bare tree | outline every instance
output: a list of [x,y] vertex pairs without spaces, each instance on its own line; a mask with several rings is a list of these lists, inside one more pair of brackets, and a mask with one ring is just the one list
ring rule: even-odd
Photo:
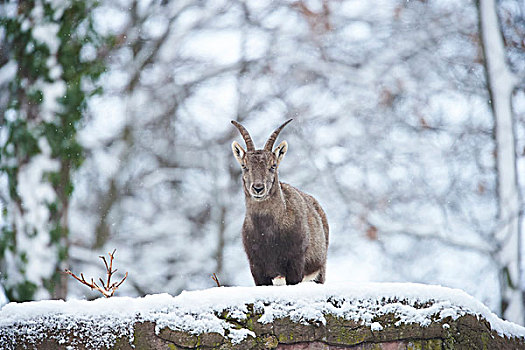
[[520,324],[524,324],[524,309],[521,282],[521,239],[520,220],[522,213],[521,207],[522,203],[518,182],[515,133],[515,121],[512,110],[512,95],[519,82],[518,78],[510,69],[507,64],[504,44],[497,13],[495,0],[480,0],[478,4],[481,36],[487,77],[487,83],[490,95],[491,108],[494,115],[495,125],[495,130],[494,134],[496,146],[498,198],[498,219],[500,223],[500,228],[496,234],[498,249],[499,274],[501,293],[501,313],[506,319]]
[[[432,2],[383,0],[379,2],[300,1],[290,2],[155,2],[122,0],[103,3],[105,10],[125,18],[116,32],[122,44],[112,53],[104,99],[92,99],[92,116],[82,133],[89,154],[78,180],[73,217],[73,239],[77,265],[85,264],[84,251],[116,246],[133,274],[148,277],[143,281],[121,285],[122,293],[137,294],[211,286],[210,274],[218,271],[223,285],[251,283],[240,239],[243,206],[231,198],[239,198],[239,171],[229,155],[229,144],[236,135],[228,120],[236,119],[255,132],[254,139],[265,139],[264,126],[293,118],[287,137],[291,145],[283,171],[283,181],[293,183],[319,199],[334,229],[328,262],[339,271],[328,278],[346,279],[405,280],[462,287],[495,309],[499,307],[497,241],[493,233],[499,228],[492,114],[486,103],[488,95],[479,38],[477,8],[470,2]],[[144,271],[158,271],[152,276]],[[73,268],[86,271],[82,265]]]

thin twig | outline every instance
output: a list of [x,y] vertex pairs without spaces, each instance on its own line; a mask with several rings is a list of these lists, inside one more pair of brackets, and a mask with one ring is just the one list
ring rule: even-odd
[[220,283],[216,274],[217,273],[213,273],[213,275],[211,277],[215,282],[217,285],[217,287],[221,287]]

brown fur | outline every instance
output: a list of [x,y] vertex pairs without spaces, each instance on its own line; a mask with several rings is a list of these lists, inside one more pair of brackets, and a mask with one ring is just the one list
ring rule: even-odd
[[[252,274],[256,285],[272,285],[272,279],[280,276],[285,277],[287,285],[301,282],[305,276],[318,272],[315,282],[324,283],[326,270],[326,262],[329,232],[326,216],[318,202],[311,196],[302,192],[294,187],[278,180],[278,166],[287,150],[287,144],[284,140],[272,153],[271,148],[280,130],[286,123],[271,135],[270,145],[267,144],[263,150],[245,150],[236,142],[232,143],[233,154],[243,168],[243,187],[245,195],[246,213],[242,233],[244,247],[248,257]],[[243,133],[243,137],[251,139],[244,128],[236,125]]]

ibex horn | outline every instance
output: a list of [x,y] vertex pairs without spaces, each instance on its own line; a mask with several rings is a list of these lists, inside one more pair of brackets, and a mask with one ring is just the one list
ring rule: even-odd
[[271,134],[264,147],[265,150],[272,151],[273,146],[279,134],[284,127],[294,119],[290,119],[284,123],[279,127]]
[[232,120],[231,123],[235,126],[236,126],[239,131],[241,134],[246,144],[247,150],[248,151],[255,151],[255,147],[250,135],[246,129],[241,124],[236,121]]

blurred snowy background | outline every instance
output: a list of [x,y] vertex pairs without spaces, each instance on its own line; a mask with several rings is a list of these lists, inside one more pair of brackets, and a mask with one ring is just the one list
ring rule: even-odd
[[0,199],[2,235],[0,242],[0,283],[11,301],[50,298],[95,298],[98,294],[59,272],[66,268],[94,277],[105,274],[99,256],[117,248],[115,263],[120,272],[128,271],[130,275],[117,294],[133,296],[211,287],[216,283],[209,277],[216,272],[223,285],[253,285],[240,237],[244,208],[239,169],[230,151],[231,140],[243,140],[229,121],[234,118],[247,126],[258,148],[279,124],[289,118],[295,119],[279,136],[289,142],[289,150],[280,168],[280,179],[316,196],[327,213],[331,231],[327,281],[405,281],[437,284],[464,289],[501,315],[506,309],[505,289],[523,290],[524,280],[508,272],[520,265],[520,250],[515,239],[510,255],[505,247],[510,236],[519,237],[519,230],[501,237],[500,230],[522,214],[523,202],[507,220],[501,213],[507,202],[501,195],[499,180],[517,170],[522,194],[525,186],[525,3],[520,0],[501,0],[496,2],[501,27],[487,27],[499,37],[503,33],[505,52],[500,59],[516,79],[510,80],[513,129],[516,151],[512,150],[510,168],[497,167],[496,113],[492,103],[497,85],[489,84],[485,53],[498,53],[482,41],[480,9],[487,1],[359,0],[221,1],[101,0],[98,7],[91,1],[66,0],[4,1],[0,2]]

